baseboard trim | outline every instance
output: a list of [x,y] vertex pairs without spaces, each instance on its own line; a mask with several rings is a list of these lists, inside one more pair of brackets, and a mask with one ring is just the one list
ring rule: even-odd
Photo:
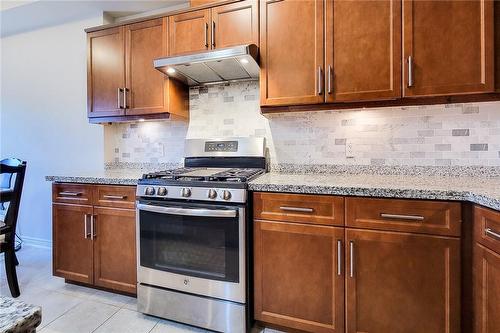
[[24,244],[35,247],[50,249],[52,248],[52,241],[50,240],[33,237],[31,237],[20,235],[21,238]]

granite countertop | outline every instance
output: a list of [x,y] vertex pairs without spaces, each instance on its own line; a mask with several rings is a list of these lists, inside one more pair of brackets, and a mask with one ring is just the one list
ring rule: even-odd
[[500,211],[500,177],[476,177],[470,176],[464,177],[450,176],[410,175],[340,174],[291,174],[271,172],[257,178],[249,183],[249,189],[255,191],[323,194],[396,198],[427,199],[468,201],[482,205]]
[[0,332],[5,333],[21,333],[34,331],[36,327],[40,325],[41,321],[41,309],[39,306],[31,305],[9,297],[0,296]]
[[[331,173],[320,170],[303,173],[286,172],[282,170],[268,173],[257,178],[249,183],[249,190],[257,191],[321,194],[399,198],[470,201],[500,211],[500,177],[499,173],[489,174],[472,174],[463,169],[456,173],[442,174],[377,174],[369,171],[353,174],[347,172]],[[137,169],[112,169],[68,175],[47,176],[45,180],[56,182],[122,185],[136,185],[142,174],[151,170]],[[465,176],[456,176],[452,174],[465,174]]]
[[146,171],[134,169],[115,169],[111,170],[103,170],[92,172],[86,172],[46,176],[45,179],[52,182],[75,183],[100,184],[115,185],[137,185],[138,181]]

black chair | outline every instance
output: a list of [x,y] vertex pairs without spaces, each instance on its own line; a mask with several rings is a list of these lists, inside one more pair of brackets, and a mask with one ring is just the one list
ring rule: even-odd
[[15,253],[15,233],[21,197],[26,167],[26,163],[17,159],[5,159],[0,162],[0,174],[3,178],[5,174],[10,174],[10,177],[15,177],[14,186],[0,190],[0,203],[9,203],[3,223],[0,223],[0,253],[4,253],[5,257],[5,267],[7,279],[12,297],[18,297],[20,294],[16,271],[17,259]]

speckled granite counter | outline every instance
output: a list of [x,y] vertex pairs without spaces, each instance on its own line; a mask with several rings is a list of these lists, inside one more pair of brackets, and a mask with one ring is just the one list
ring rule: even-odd
[[[430,199],[445,200],[468,201],[486,206],[500,211],[500,177],[497,173],[490,175],[472,176],[464,170],[458,170],[458,174],[468,174],[459,177],[441,174],[380,174],[372,173],[354,174],[346,172],[336,173],[314,172],[302,173],[293,173],[271,172],[261,176],[249,183],[249,189],[255,191],[322,194],[400,198]],[[100,171],[69,175],[47,176],[45,180],[57,182],[121,185],[136,185],[138,180],[146,170],[130,169],[109,169]]]
[[41,308],[38,306],[31,305],[9,297],[0,296],[0,333],[20,333],[35,332],[36,327],[40,325],[41,321]]
[[400,175],[384,175],[366,174],[362,175],[342,174],[288,174],[271,172],[257,178],[249,183],[249,189],[253,191],[322,194],[380,197],[468,201],[482,205],[493,209],[500,210],[500,177],[468,177]]
[[116,185],[137,185],[138,179],[141,178],[145,171],[141,170],[127,169],[115,169],[111,170],[105,170],[93,172],[77,173],[65,175],[53,175],[45,177],[47,181],[55,182],[76,183],[101,184]]

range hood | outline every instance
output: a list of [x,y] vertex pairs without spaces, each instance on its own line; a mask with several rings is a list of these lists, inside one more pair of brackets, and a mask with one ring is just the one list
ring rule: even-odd
[[205,52],[160,58],[153,61],[154,67],[172,78],[180,81],[190,86],[203,85],[203,84],[242,80],[255,79],[259,79],[259,66],[257,62],[258,47],[253,44],[238,46],[206,51]]

